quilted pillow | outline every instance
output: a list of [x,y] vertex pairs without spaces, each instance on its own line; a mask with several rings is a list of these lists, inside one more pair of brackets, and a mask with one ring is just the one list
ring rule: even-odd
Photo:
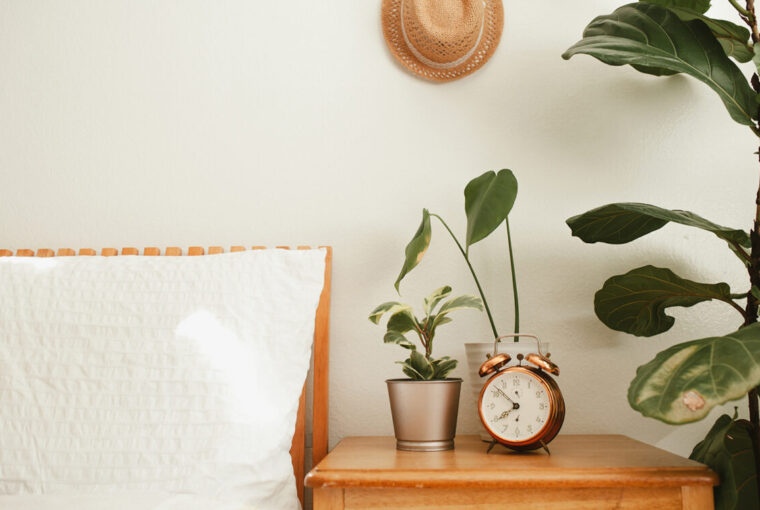
[[324,282],[325,250],[261,250],[200,257],[106,257],[0,258],[0,495],[192,495],[229,504],[244,504],[263,509],[299,509],[289,451],[294,431],[299,398],[309,365],[316,308]]

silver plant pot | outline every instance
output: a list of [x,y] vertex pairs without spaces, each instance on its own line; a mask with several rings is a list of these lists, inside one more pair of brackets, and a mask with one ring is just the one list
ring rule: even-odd
[[395,435],[397,442],[397,449],[411,451],[439,451],[453,449],[462,379],[452,378],[453,379],[426,381],[417,381],[409,379],[388,379],[387,383]]

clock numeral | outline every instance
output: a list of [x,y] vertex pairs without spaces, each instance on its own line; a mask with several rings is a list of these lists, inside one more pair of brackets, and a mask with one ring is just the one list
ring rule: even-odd
[[544,423],[545,419],[541,419],[541,417],[537,417],[536,420],[537,423]]
[[492,419],[492,421],[497,421],[501,418],[497,415],[494,415]]
[[513,386],[520,386],[520,380],[517,378],[513,378]]
[[503,425],[502,429],[502,433],[505,434],[506,434],[508,429],[508,425]]
[[541,397],[542,391],[540,390],[536,392],[536,397],[539,398]]
[[491,393],[494,398],[499,396],[500,394],[498,390],[492,388]]
[[532,380],[531,382],[529,379],[527,384],[529,389],[531,388],[531,384]]
[[527,425],[527,430],[529,434],[532,434],[533,431],[532,424],[528,424],[530,425]]
[[519,427],[516,427],[515,430],[515,436],[519,438],[520,434]]
[[543,402],[539,403],[539,406],[538,406],[540,410],[544,410],[546,406],[547,405]]
[[489,409],[493,410],[495,407],[495,405],[492,401],[488,406]]

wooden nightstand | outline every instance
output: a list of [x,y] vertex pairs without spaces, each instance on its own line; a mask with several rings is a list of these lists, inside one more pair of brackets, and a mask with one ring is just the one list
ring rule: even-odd
[[457,436],[455,451],[424,453],[396,451],[393,437],[352,437],[344,440],[306,476],[306,486],[314,488],[314,510],[345,510],[442,508],[448,510],[477,508],[482,509],[649,509],[713,509],[713,486],[719,482],[717,476],[705,466],[621,435],[560,435],[550,446],[552,456],[539,452],[517,454],[496,446],[490,454],[486,454],[487,445],[474,436]]

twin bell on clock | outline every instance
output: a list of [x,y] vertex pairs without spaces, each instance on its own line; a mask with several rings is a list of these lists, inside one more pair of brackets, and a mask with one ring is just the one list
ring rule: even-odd
[[525,356],[517,355],[518,364],[507,366],[513,358],[507,353],[498,353],[498,342],[502,337],[497,338],[494,344],[494,353],[480,366],[479,373],[481,377],[490,376],[481,390],[478,404],[479,416],[485,428],[493,438],[489,452],[497,443],[518,451],[534,450],[542,447],[549,453],[547,445],[557,435],[564,421],[565,411],[564,400],[558,385],[552,376],[559,376],[559,367],[549,359],[549,354],[543,355],[539,339],[532,335],[507,335],[507,337],[526,336],[536,340],[538,353],[530,353]]

